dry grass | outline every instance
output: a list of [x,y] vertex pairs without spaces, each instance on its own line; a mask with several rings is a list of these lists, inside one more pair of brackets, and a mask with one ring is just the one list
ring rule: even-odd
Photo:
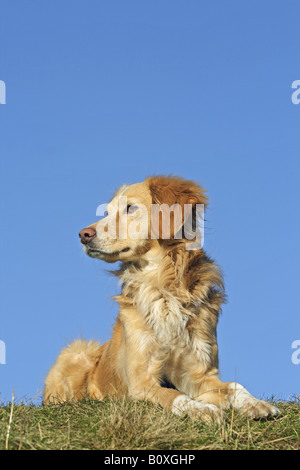
[[275,403],[283,412],[279,418],[269,421],[250,421],[232,410],[227,411],[225,423],[220,426],[216,425],[208,426],[198,421],[193,421],[187,418],[180,418],[160,408],[144,402],[114,401],[107,399],[102,402],[88,400],[44,407],[27,404],[9,403],[0,407],[0,449],[72,449],[135,450],[156,450],[249,449],[300,449],[300,414],[299,397],[292,401]]

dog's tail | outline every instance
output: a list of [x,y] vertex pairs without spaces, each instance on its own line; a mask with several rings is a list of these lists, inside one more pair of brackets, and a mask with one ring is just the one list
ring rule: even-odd
[[92,341],[76,340],[62,350],[56,362],[50,371],[45,381],[44,400],[44,404],[54,403],[58,403],[73,399],[78,400],[88,396],[95,398],[102,398],[99,391],[91,378],[102,354],[102,347],[99,343]]

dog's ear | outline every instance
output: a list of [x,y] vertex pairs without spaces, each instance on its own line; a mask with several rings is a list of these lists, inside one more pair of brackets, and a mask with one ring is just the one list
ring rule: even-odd
[[[182,228],[188,217],[193,227],[196,225],[196,205],[207,206],[208,200],[205,191],[201,186],[194,182],[177,177],[169,176],[157,176],[148,178],[147,181],[152,198],[152,212],[151,210],[152,219],[156,219],[156,223],[151,224],[152,234],[156,238],[169,238],[162,235],[169,232],[171,239],[178,238],[176,235]],[[163,217],[163,207],[173,208],[171,212],[168,217]],[[169,227],[164,226],[169,223]]]

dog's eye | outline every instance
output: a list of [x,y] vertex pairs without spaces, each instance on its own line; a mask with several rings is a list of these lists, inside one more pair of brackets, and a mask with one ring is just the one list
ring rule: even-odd
[[128,214],[132,214],[136,212],[138,208],[138,206],[136,205],[128,205],[127,208],[127,212]]

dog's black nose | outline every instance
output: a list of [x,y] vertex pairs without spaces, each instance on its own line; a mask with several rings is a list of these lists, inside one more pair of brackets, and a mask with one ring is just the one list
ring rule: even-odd
[[81,238],[81,243],[86,244],[87,244],[94,238],[96,234],[96,230],[94,228],[90,227],[82,229],[79,233],[79,237]]

